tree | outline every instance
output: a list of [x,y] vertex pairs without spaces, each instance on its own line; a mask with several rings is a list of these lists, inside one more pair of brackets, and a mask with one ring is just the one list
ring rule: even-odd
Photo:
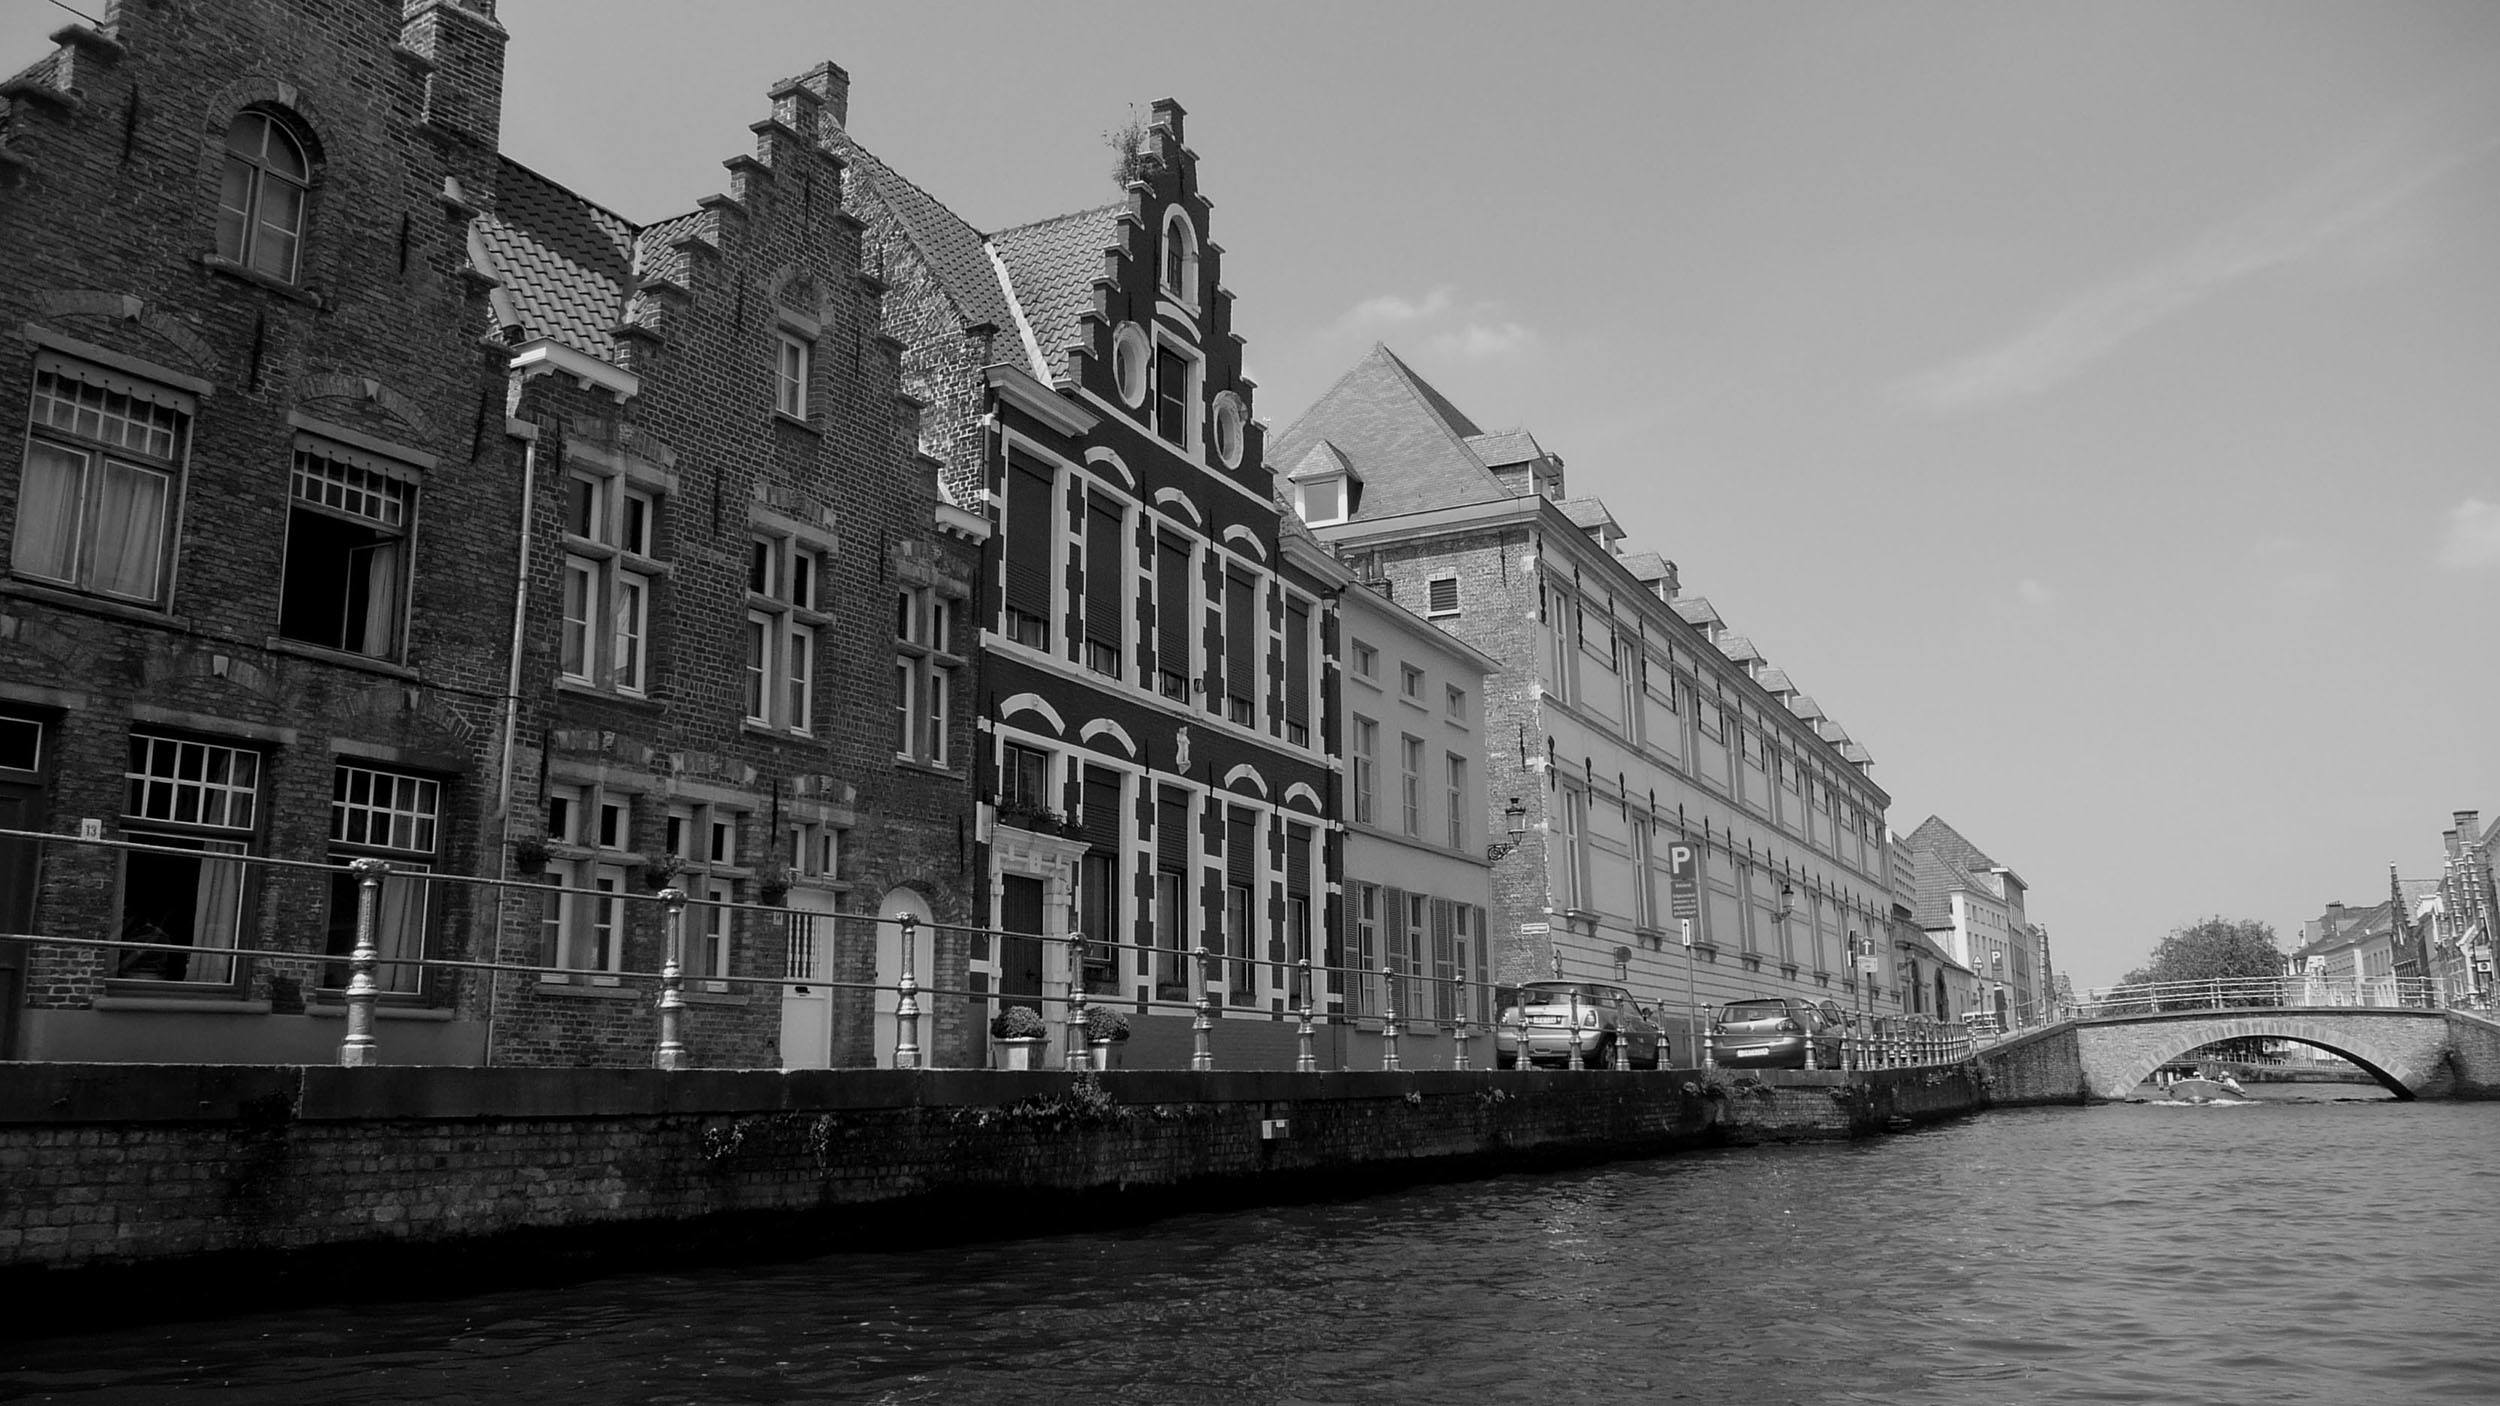
[[[2287,963],[2270,925],[2259,920],[2231,920],[2216,916],[2172,930],[2154,949],[2149,964],[2125,975],[2125,985],[2182,982],[2249,982],[2283,977]],[[2273,997],[2250,998],[2244,984],[2236,1004],[2273,1004]]]

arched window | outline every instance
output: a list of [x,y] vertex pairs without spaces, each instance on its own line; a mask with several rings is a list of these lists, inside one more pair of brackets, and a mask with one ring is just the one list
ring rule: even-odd
[[256,272],[289,282],[296,279],[310,169],[302,146],[266,112],[245,111],[228,128],[218,224],[218,253]]
[[1185,212],[1175,206],[1168,214],[1164,225],[1163,258],[1161,282],[1164,291],[1183,303],[1194,305],[1197,301],[1198,255],[1193,227]]

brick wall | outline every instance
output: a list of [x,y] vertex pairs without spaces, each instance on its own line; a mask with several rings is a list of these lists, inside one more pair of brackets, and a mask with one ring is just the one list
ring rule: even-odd
[[1722,1141],[1851,1136],[1970,1108],[1968,1081],[1914,1070],[1861,1076],[1775,1074],[1707,1086],[1672,1075],[1445,1072],[1318,1074],[1115,1072],[1083,1080],[1061,1073],[843,1071],[810,1073],[50,1066],[0,1088],[0,1171],[14,1191],[0,1210],[0,1273],[274,1254],[320,1247],[454,1245],[530,1233],[607,1231],[615,1244],[701,1240],[705,1216],[786,1216],[813,1235],[861,1233],[906,1201],[950,1203],[1001,1222],[1032,1224],[1054,1198],[1103,1192],[1278,1197],[1338,1190],[1373,1179],[1484,1173],[1521,1163],[1660,1153]]

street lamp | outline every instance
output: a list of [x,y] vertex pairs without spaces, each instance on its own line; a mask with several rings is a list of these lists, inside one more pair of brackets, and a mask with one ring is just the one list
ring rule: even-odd
[[1504,811],[1507,832],[1511,838],[1509,842],[1499,842],[1488,844],[1486,852],[1488,862],[1499,862],[1515,851],[1518,842],[1526,830],[1527,810],[1519,797],[1513,796]]

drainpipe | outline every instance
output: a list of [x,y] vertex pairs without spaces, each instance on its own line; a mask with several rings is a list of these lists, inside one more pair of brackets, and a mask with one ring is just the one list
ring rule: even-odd
[[[509,831],[525,628],[528,610],[531,557],[531,522],[537,454],[535,425],[524,439],[524,476],[518,532],[519,545],[504,713],[497,811],[504,843],[500,845],[496,877],[507,882],[511,877]],[[503,974],[490,972],[485,1017],[484,1063],[492,1067],[496,998]],[[500,935],[502,907],[507,890],[496,889],[498,918],[495,929]]]

